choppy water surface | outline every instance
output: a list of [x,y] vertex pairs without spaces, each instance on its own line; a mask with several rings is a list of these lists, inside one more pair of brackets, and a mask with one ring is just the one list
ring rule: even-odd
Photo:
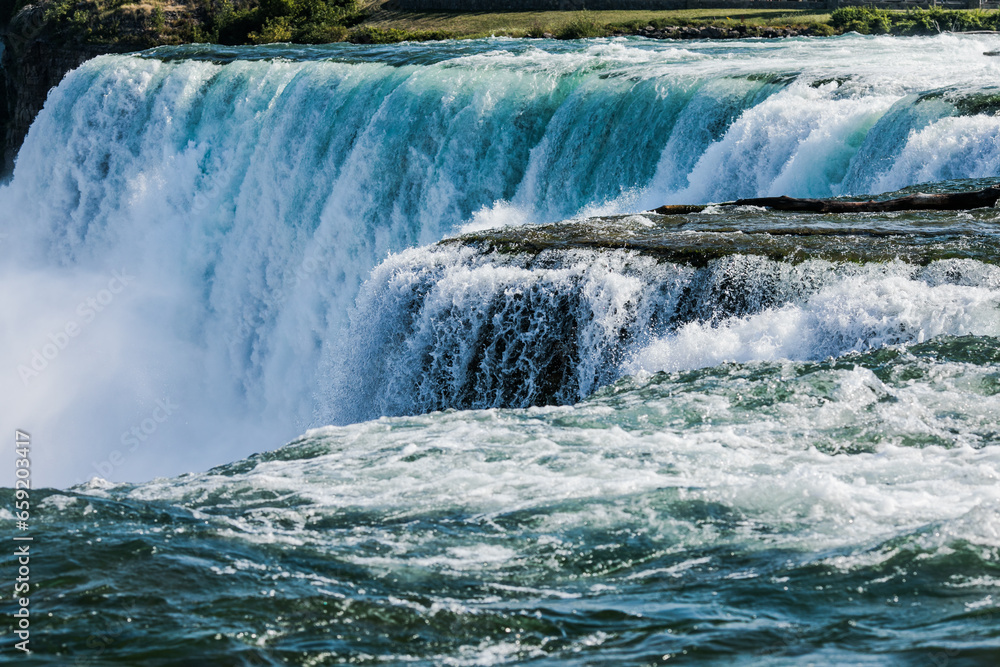
[[36,605],[50,612],[45,639],[66,656],[94,655],[87,637],[97,635],[105,659],[134,664],[169,664],[186,656],[241,664],[411,662],[422,664],[494,664],[510,661],[592,664],[614,659],[631,664],[660,663],[667,656],[758,664],[933,663],[938,658],[989,665],[1000,641],[996,598],[1000,575],[1000,452],[996,447],[1000,406],[1000,340],[994,337],[947,336],[925,343],[814,362],[752,362],[626,379],[571,407],[444,412],[314,430],[282,449],[203,473],[143,485],[91,486],[46,494],[46,557],[53,574],[36,595]]
[[[993,665],[1000,655],[1000,211],[808,215],[714,206],[695,216],[659,216],[642,210],[666,203],[708,203],[748,195],[857,196],[969,190],[994,184],[1000,164],[995,80],[1000,36],[941,36],[933,38],[844,38],[676,44],[637,39],[557,44],[509,40],[374,47],[173,48],[91,60],[54,90],[0,196],[6,258],[0,302],[13,323],[1,334],[10,368],[16,368],[72,317],[86,325],[36,378],[7,388],[4,419],[32,431],[35,480],[64,489],[35,490],[32,625],[35,664],[655,664],[659,663]],[[123,267],[133,279],[91,322],[74,309]],[[179,407],[124,455],[126,436],[166,396]]]

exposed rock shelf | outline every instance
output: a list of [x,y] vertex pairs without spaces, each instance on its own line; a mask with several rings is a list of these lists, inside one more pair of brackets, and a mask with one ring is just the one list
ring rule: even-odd
[[[784,196],[776,197],[749,198],[718,204],[716,206],[756,206],[782,211],[825,213],[874,213],[929,210],[948,211],[970,210],[979,208],[994,207],[1000,199],[1000,186],[993,186],[978,191],[934,194],[917,193],[903,197],[879,200],[851,201],[832,199],[803,199]],[[703,212],[708,206],[684,205],[665,205],[653,210],[660,214],[685,214]]]

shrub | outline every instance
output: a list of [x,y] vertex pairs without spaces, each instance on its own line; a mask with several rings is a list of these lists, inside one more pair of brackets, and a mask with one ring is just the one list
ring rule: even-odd
[[577,13],[571,22],[559,29],[555,36],[560,39],[575,39],[599,37],[607,35],[607,29],[601,24],[597,22],[589,12],[582,11]]
[[404,41],[426,41],[450,39],[456,37],[453,33],[445,31],[409,31],[391,28],[381,28],[370,26],[365,26],[351,31],[348,38],[350,42],[358,44],[381,44],[396,43]]
[[889,32],[891,27],[891,20],[889,12],[869,6],[848,6],[835,9],[831,14],[831,22],[835,28],[844,32],[854,31],[863,34],[885,34]]
[[292,30],[289,17],[287,16],[268,18],[260,32],[250,32],[248,36],[251,42],[255,44],[262,44],[284,42],[290,42],[292,39]]
[[942,26],[946,13],[936,7],[931,9],[913,9],[907,12],[906,19],[907,23],[912,23],[912,27],[906,32],[917,34],[934,34],[948,28],[946,23]]
[[162,31],[165,26],[165,12],[161,6],[156,6],[153,10],[151,19],[153,28],[158,31]]
[[348,41],[349,31],[344,25],[312,25],[305,27],[298,32],[298,39],[301,43],[318,44]]
[[343,41],[346,37],[346,30],[337,30],[347,23],[357,20],[358,13],[356,0],[261,0],[258,4],[236,9],[229,0],[224,0],[214,11],[209,12],[210,29],[217,41],[224,44],[263,43],[282,41],[292,41],[300,43],[318,43],[328,41]]

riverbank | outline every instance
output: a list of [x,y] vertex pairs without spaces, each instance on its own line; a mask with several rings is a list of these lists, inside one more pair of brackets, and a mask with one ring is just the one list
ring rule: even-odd
[[704,30],[704,38],[724,38],[732,30],[739,30],[743,36],[765,36],[769,31],[777,37],[777,31],[793,30],[821,35],[837,34],[831,23],[831,14],[811,11],[774,9],[756,10],[704,9],[657,11],[631,10],[609,11],[558,11],[471,13],[418,13],[392,9],[383,4],[358,27],[395,39],[407,35],[417,39],[431,33],[446,34],[453,38],[498,36],[567,39],[634,35],[658,38],[683,38],[693,34],[690,29]]

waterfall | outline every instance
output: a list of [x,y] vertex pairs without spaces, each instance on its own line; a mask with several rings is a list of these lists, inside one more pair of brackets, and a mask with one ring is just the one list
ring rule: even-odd
[[[548,268],[477,264],[460,250],[423,251],[431,265],[388,276],[391,267],[414,260],[412,253],[392,257],[371,279],[418,291],[376,295],[361,286],[390,254],[430,244],[459,231],[643,210],[662,203],[718,201],[748,195],[828,196],[892,190],[924,181],[996,175],[1000,121],[992,115],[990,80],[998,65],[980,55],[991,38],[947,36],[904,40],[886,37],[682,44],[627,40],[568,43],[510,40],[375,47],[268,47],[229,49],[195,46],[95,58],[71,73],[51,93],[19,153],[12,182],[0,189],[3,302],[10,323],[2,340],[10,375],[3,396],[12,416],[33,419],[41,437],[69,444],[46,465],[60,484],[112,469],[116,477],[147,477],[220,463],[267,447],[312,425],[417,409],[573,400],[641,362],[637,346],[667,332],[668,313],[635,295],[649,286],[646,273],[613,267],[627,258],[563,260]],[[355,351],[366,350],[357,367],[373,373],[370,357],[388,343],[354,335],[361,327],[400,327],[396,340],[416,350],[398,377],[368,377],[354,396],[331,380]],[[484,336],[476,350],[459,340],[448,344],[446,356],[427,356],[428,342],[463,317]],[[660,263],[651,269],[664,304],[694,276],[690,269]],[[459,380],[454,368],[509,363],[511,376],[530,380],[517,388],[487,378]],[[468,271],[478,286],[449,308],[444,302],[450,271]],[[423,387],[407,406],[378,383]],[[534,348],[502,333],[515,324],[540,336]],[[181,407],[163,423],[150,417],[167,398]],[[427,379],[415,380],[417,358],[430,364]],[[363,319],[371,308],[372,322],[350,324],[352,307]],[[540,375],[530,370],[547,359],[553,367]]]

